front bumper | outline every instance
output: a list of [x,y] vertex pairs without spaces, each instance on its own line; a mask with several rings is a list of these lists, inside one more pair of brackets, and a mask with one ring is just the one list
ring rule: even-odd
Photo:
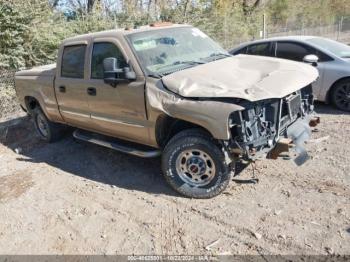
[[311,135],[311,127],[315,127],[320,121],[319,118],[315,117],[313,111],[313,97],[311,87],[307,87],[280,99],[274,99],[261,101],[245,105],[245,110],[233,113],[230,120],[231,138],[229,145],[229,150],[234,157],[247,161],[253,161],[265,158],[271,158],[275,159],[280,156],[282,152],[285,152],[292,148],[295,154],[295,161],[297,165],[301,165],[309,158],[305,149],[304,145]]
[[276,159],[283,154],[288,153],[293,155],[293,159],[295,163],[299,166],[303,164],[310,158],[305,147],[305,142],[309,140],[311,136],[311,127],[316,127],[320,122],[320,117],[310,116],[304,119],[299,119],[287,128],[286,132],[287,134],[287,138],[280,138],[277,143],[275,147],[268,153],[268,158],[272,159]]

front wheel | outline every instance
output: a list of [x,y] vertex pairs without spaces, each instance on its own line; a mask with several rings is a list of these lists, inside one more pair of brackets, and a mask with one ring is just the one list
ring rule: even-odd
[[162,159],[162,165],[163,173],[167,182],[174,190],[187,197],[194,198],[211,198],[216,196],[226,189],[229,183],[231,176],[231,171],[225,161],[224,153],[210,136],[199,129],[189,129],[181,132],[172,138],[166,146],[163,152]]
[[332,91],[332,101],[335,106],[339,109],[345,111],[350,111],[350,80],[348,79],[338,82]]

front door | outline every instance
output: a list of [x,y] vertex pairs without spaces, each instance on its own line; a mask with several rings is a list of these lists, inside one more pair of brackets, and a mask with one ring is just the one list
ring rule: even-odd
[[145,106],[145,99],[144,95],[145,80],[143,76],[137,76],[137,79],[133,81],[121,81],[114,87],[108,84],[104,83],[103,77],[104,73],[103,66],[103,59],[110,57],[117,58],[119,67],[123,68],[128,65],[116,39],[109,39],[109,42],[104,39],[95,39],[91,48],[91,62],[89,66],[90,70],[89,74],[90,76],[89,84],[91,89],[96,90],[95,95],[91,95],[88,99],[92,121],[94,129],[103,133],[137,142],[139,141],[145,143],[149,139],[147,120]]
[[[276,57],[301,62],[303,62],[303,58],[307,55],[313,54],[317,56],[321,59],[319,52],[317,50],[310,46],[305,44],[289,41],[281,41],[276,43],[276,49],[275,51]],[[317,97],[320,93],[323,81],[324,73],[324,65],[320,59],[320,63],[318,63],[317,68],[319,72],[319,77],[312,85],[314,95]]]

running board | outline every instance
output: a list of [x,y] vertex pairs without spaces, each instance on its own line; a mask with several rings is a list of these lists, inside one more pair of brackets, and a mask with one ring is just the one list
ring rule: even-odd
[[161,154],[160,150],[154,149],[150,147],[140,145],[114,138],[105,136],[98,134],[78,129],[73,132],[73,137],[80,140],[92,143],[109,148],[114,150],[144,158],[152,158],[160,156]]

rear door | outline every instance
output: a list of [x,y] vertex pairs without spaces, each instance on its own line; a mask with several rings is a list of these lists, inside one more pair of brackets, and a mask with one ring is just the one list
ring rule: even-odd
[[61,57],[58,63],[55,84],[55,91],[61,115],[67,123],[73,126],[88,128],[91,123],[90,115],[90,111],[88,103],[87,89],[88,83],[85,71],[86,71],[88,43],[86,42],[80,42],[64,46],[60,51],[59,57]]
[[110,57],[117,58],[120,67],[129,66],[127,57],[121,46],[116,38],[97,38],[91,43],[90,50],[91,57],[89,67],[89,88],[96,90],[95,95],[91,95],[88,100],[90,108],[92,122],[95,130],[109,135],[118,137],[137,142],[145,143],[149,139],[148,130],[148,124],[145,106],[145,77],[138,75],[136,80],[132,81],[125,80],[118,83],[116,87],[104,83],[103,76],[103,59]]

